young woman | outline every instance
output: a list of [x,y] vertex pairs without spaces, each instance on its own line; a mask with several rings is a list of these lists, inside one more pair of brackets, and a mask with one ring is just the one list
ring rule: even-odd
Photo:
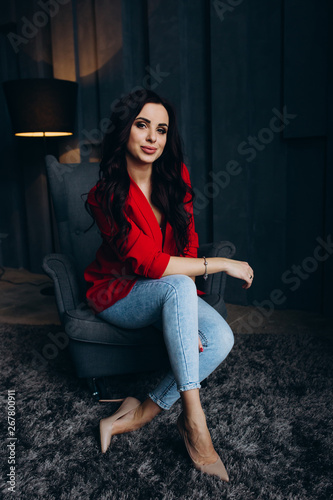
[[85,279],[91,285],[87,292],[87,300],[99,318],[123,328],[138,328],[153,324],[162,331],[171,366],[170,371],[143,403],[134,398],[126,398],[115,414],[100,421],[101,451],[106,452],[114,435],[137,430],[149,422],[163,410],[169,409],[180,396],[183,410],[176,423],[195,467],[208,474],[217,476],[226,481],[230,480],[223,464],[213,446],[199,396],[200,383],[226,358],[233,345],[232,330],[218,312],[201,298],[202,292],[196,289],[195,276],[223,271],[244,281],[243,288],[250,288],[253,278],[253,270],[247,263],[223,258],[197,258],[198,238],[194,225],[193,212],[193,194],[188,171],[184,163],[174,110],[170,103],[153,92],[142,89],[122,98],[112,113],[109,128],[103,141],[100,179],[88,195],[87,204],[101,231],[103,242],[96,255],[96,260],[85,269]]

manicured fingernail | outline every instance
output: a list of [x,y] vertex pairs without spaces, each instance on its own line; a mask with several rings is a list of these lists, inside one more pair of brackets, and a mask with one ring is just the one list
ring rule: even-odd
[[204,351],[202,350],[204,350],[202,346],[200,346],[199,351],[202,352]]

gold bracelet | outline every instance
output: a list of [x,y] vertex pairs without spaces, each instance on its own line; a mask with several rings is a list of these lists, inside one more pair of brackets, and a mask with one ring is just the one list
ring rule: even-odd
[[205,268],[205,274],[204,272],[203,279],[206,280],[207,280],[208,276],[207,269],[208,263],[205,256],[203,256]]

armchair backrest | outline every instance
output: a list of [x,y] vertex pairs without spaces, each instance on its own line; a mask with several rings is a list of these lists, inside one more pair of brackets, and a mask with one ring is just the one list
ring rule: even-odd
[[88,264],[94,260],[96,252],[101,244],[101,236],[96,224],[87,231],[93,220],[87,212],[84,205],[88,192],[96,183],[98,179],[99,164],[95,163],[65,164],[60,164],[54,156],[49,155],[45,157],[47,173],[57,225],[61,252],[72,259],[77,274],[77,278],[81,290],[86,290],[86,284],[83,277],[84,270]]

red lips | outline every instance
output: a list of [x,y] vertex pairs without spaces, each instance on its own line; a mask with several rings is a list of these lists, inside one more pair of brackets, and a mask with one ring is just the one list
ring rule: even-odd
[[141,146],[141,148],[144,152],[148,154],[152,154],[156,152],[157,148],[145,147]]

